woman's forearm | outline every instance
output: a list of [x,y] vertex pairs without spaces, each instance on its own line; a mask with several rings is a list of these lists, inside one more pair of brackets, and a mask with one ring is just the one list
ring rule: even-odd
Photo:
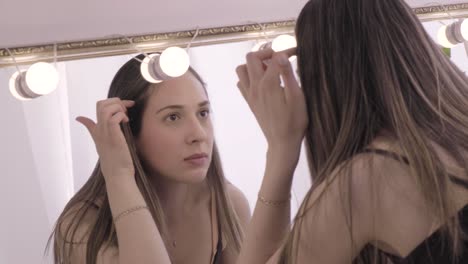
[[[290,194],[294,170],[297,164],[300,150],[295,149],[287,150],[270,148],[268,152],[265,173],[259,194],[265,201],[277,201],[273,203],[257,201],[252,219],[247,229],[247,233],[237,263],[248,264],[255,264],[266,263],[267,261],[281,245],[281,243],[290,230]],[[286,201],[278,203],[278,201]]]
[[[125,215],[118,220],[115,224],[119,247],[119,264],[142,263],[159,263],[163,264],[170,263],[168,254],[156,224],[153,219],[148,209],[141,209]],[[133,208],[147,205],[134,179],[127,177],[130,180],[115,182],[106,182],[106,184],[111,210],[114,218],[123,212]]]

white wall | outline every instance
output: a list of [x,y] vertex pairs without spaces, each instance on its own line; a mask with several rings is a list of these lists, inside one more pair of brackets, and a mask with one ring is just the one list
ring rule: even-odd
[[11,1],[1,0],[0,7],[2,14],[0,18],[0,31],[3,35],[0,39],[0,48],[9,47],[21,47],[55,42],[60,43],[65,42],[108,38],[115,34],[123,34],[129,36],[157,33],[178,31],[225,26],[255,23],[289,20],[294,19],[307,0],[252,0],[206,0],[200,1],[168,0],[135,0],[131,1],[113,0],[103,0],[97,1],[89,0],[73,1],[51,0],[37,1],[19,0]]
[[[53,223],[72,193],[72,177],[70,169],[71,160],[68,127],[66,120],[68,116],[66,81],[63,77],[60,88],[49,96],[23,103],[14,99],[9,93],[7,85],[2,85],[0,92],[0,100],[2,108],[0,138],[2,147],[0,151],[0,170],[3,176],[0,188],[0,259],[4,258],[4,263],[38,263],[42,257],[44,248]],[[0,72],[0,81],[5,84],[13,71],[3,68]],[[59,64],[58,68],[61,75],[65,77],[64,64]]]
[[[234,25],[256,22],[268,22],[295,19],[299,12],[307,1],[303,0],[235,0],[205,0],[201,1],[163,0],[136,0],[132,1],[110,0],[91,1],[93,0],[72,1],[52,0],[36,1],[20,0],[10,1],[2,0],[0,4],[0,8],[3,12],[0,18],[0,31],[3,35],[0,39],[0,47],[28,46],[47,43],[76,41],[105,38],[113,34],[138,35],[159,32],[170,32],[193,29],[197,27],[203,28]],[[413,7],[459,3],[467,0],[406,0]]]

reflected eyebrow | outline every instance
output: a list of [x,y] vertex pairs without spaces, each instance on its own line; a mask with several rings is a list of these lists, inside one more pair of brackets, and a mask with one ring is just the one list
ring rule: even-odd
[[[157,114],[165,110],[170,109],[182,109],[185,107],[182,105],[170,105],[166,106],[158,110],[156,113]],[[209,105],[210,103],[207,99],[206,101],[201,102],[197,105],[200,107],[203,107]]]

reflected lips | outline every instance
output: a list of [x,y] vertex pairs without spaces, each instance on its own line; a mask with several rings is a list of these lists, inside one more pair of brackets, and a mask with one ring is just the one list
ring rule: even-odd
[[208,159],[208,155],[204,153],[199,153],[201,154],[195,154],[184,159],[184,161],[185,161],[195,166],[201,166],[205,164],[206,163]]

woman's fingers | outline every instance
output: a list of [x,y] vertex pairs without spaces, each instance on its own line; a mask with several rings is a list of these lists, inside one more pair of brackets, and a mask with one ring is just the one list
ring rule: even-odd
[[262,78],[265,72],[265,70],[264,61],[270,59],[274,53],[275,52],[271,49],[264,49],[266,50],[262,50],[255,52],[251,52],[246,55],[247,67],[248,74],[250,82],[250,87],[256,87]]
[[118,112],[128,113],[127,112],[127,108],[128,108],[132,107],[135,103],[134,101],[128,100],[122,100],[113,98],[111,99],[110,99],[98,102],[97,111],[97,117],[98,123],[100,122],[104,122],[110,118]]
[[108,123],[111,125],[114,125],[119,126],[121,122],[129,122],[129,118],[128,117],[125,113],[121,112],[118,112],[115,114],[110,118]]
[[108,122],[111,118],[113,116],[119,112],[123,112],[124,113],[126,112],[126,108],[120,103],[114,103],[116,104],[111,104],[98,109],[97,116],[97,120],[98,124]]
[[275,58],[275,60],[279,66],[279,74],[281,75],[285,88],[284,90],[286,99],[289,101],[298,96],[302,96],[302,91],[296,79],[291,63],[289,62],[289,58],[287,53],[278,53]]
[[246,96],[246,92],[250,84],[249,77],[247,69],[247,66],[244,64],[237,67],[236,70],[237,76],[238,74],[239,81],[237,85],[243,97],[247,99]]
[[[247,64],[239,66],[236,71],[239,78],[238,87],[249,105],[266,137],[269,144],[282,146],[291,143],[301,142],[304,135],[303,132],[306,128],[308,123],[306,106],[304,96],[292,68],[289,58],[296,54],[296,49],[292,48],[281,52],[273,52],[271,49],[247,54]],[[281,86],[281,78],[283,81],[284,87]]]
[[92,120],[86,117],[80,116],[76,118],[76,121],[80,123],[85,126],[88,131],[93,139],[94,139],[94,133],[96,125],[96,123]]
[[296,55],[297,55],[297,51],[296,47],[288,49],[287,49],[283,51],[278,52],[280,53],[284,53],[288,58],[293,56]]
[[135,103],[134,101],[130,100],[121,100],[120,98],[114,97],[116,98],[111,98],[99,101],[96,104],[96,111],[97,113],[102,109],[110,105],[117,104],[121,105],[124,112],[126,112],[126,109],[133,106]]
[[[118,98],[111,98],[97,102],[96,106],[97,124],[92,120],[86,117],[81,116],[76,118],[77,121],[85,126],[93,138],[93,140],[96,140],[96,133],[99,134],[113,133],[112,130],[118,129],[120,133],[120,129],[119,124],[122,122],[129,122],[129,119],[127,115],[127,108],[131,107],[136,103],[131,100],[121,100]],[[115,127],[115,128],[109,130],[110,126]],[[97,133],[97,130],[102,131]],[[99,129],[95,128],[99,127]]]
[[120,98],[114,97],[116,98],[110,98],[103,100],[98,101],[96,104],[96,112],[98,112],[98,111],[106,106],[113,104],[119,103],[121,102]]
[[121,175],[133,177],[135,171],[130,151],[123,132],[120,125],[122,123],[129,122],[129,118],[127,114],[127,108],[132,107],[136,102],[129,100],[121,100],[118,98],[112,98],[100,101],[96,105],[97,119],[97,123],[86,117],[78,117],[76,120],[87,128],[91,135],[95,144],[99,157],[102,172],[106,181],[114,177]]
[[108,129],[109,136],[113,139],[113,142],[117,142],[121,141],[122,138],[124,143],[126,139],[123,139],[123,134],[120,127],[120,124],[124,122],[128,122],[129,120],[128,116],[124,113],[122,112],[118,112],[109,119],[108,124],[109,128]]
[[126,107],[124,108],[129,108],[135,105],[135,101],[129,100],[123,100],[121,101],[123,105],[124,106]]
[[270,61],[267,69],[263,77],[261,85],[257,88],[263,92],[261,93],[267,93],[261,96],[267,96],[267,94],[271,95],[276,94],[284,94],[281,84],[280,74],[281,70],[285,63],[289,63],[287,57],[285,62],[284,60],[285,58],[280,54],[275,54]]

